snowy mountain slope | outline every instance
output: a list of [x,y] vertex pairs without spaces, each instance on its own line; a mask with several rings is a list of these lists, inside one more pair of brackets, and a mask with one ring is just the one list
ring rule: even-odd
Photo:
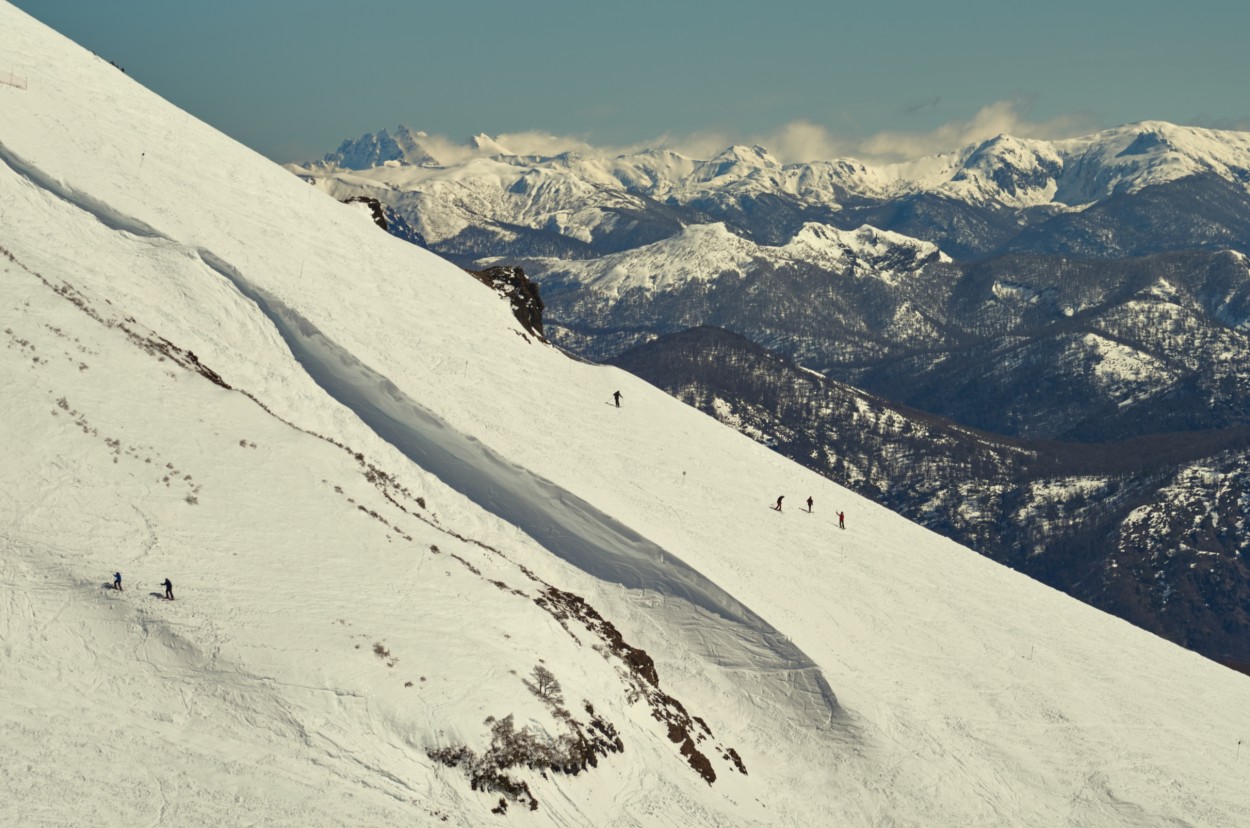
[[[827,378],[725,330],[700,328],[658,338],[612,361],[789,458],[1003,564],[1219,662],[1243,667],[1250,662],[1244,606],[1250,605],[1250,579],[1244,562],[1250,543],[1242,530],[1250,518],[1250,476],[1245,472],[1250,431],[1247,427],[1163,434],[1106,444],[1033,442],[984,433],[896,404]],[[1138,358],[1116,345],[1098,370],[1131,393]]]
[[[576,362],[526,336],[503,299],[448,263],[382,234],[362,211],[338,204],[144,91],[116,70],[0,3],[0,58],[31,78],[29,88],[4,100],[0,387],[7,463],[0,467],[5,671],[0,816],[9,822],[386,824],[398,819],[483,825],[505,791],[473,792],[462,772],[429,756],[461,745],[497,760],[525,733],[551,736],[617,732],[624,747],[578,775],[509,768],[540,807],[512,799],[506,819],[550,825],[903,824],[1143,824],[1165,820],[1221,826],[1250,818],[1235,751],[1249,725],[1245,679],[1025,580],[847,493],[618,371]],[[575,549],[609,536],[608,523],[662,550],[627,588],[558,556],[560,535]],[[475,488],[461,495],[402,437],[443,432]],[[550,518],[553,533],[544,542],[494,513],[491,498],[530,500],[533,534]],[[671,583],[711,583],[752,615],[683,600]],[[811,668],[773,670],[787,645],[804,654],[837,696],[808,692]],[[525,688],[543,664],[560,683],[566,709]],[[781,493],[816,499],[815,514],[764,508]],[[681,751],[688,741],[717,774],[711,785]],[[173,604],[147,595],[164,576],[176,582]],[[101,588],[115,568],[128,575],[125,593]],[[646,681],[640,646],[653,659],[659,686]],[[519,488],[489,492],[494,479],[529,480]],[[848,512],[844,533],[828,521],[834,507]]]

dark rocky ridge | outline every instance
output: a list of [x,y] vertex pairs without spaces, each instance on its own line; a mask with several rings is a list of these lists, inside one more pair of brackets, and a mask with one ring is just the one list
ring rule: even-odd
[[474,277],[510,300],[513,313],[525,329],[543,342],[547,342],[543,326],[543,312],[545,307],[538,286],[528,278],[520,267],[498,266],[476,271],[469,271]]

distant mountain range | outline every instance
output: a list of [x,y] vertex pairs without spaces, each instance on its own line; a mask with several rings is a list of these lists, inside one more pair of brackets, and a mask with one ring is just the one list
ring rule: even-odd
[[721,221],[735,234],[764,245],[784,245],[810,221],[852,231],[866,224],[932,242],[957,259],[1023,250],[1095,257],[1142,255],[1166,250],[1231,248],[1250,253],[1250,209],[1245,198],[1250,179],[1250,133],[1193,128],[1145,121],[1076,139],[1045,141],[1000,136],[960,150],[907,163],[876,166],[848,159],[782,165],[762,147],[732,146],[709,160],[693,159],[665,149],[614,156],[568,153],[550,157],[516,155],[485,136],[475,138],[454,163],[440,162],[424,134],[402,127],[348,141],[319,161],[290,168],[333,192],[351,195],[372,194],[400,210],[440,253],[471,257],[533,255],[584,258],[626,250],[676,235],[684,226]]
[[[1250,588],[1239,537],[1250,518],[1250,489],[1243,474],[1250,410],[1250,134],[1144,122],[1058,142],[1000,136],[953,152],[901,164],[873,165],[848,159],[782,165],[762,147],[733,146],[706,160],[661,149],[622,155],[521,156],[481,135],[452,159],[440,159],[422,134],[403,128],[347,142],[322,160],[290,169],[339,198],[372,195],[405,219],[429,248],[468,267],[519,266],[541,287],[550,341],[594,360],[616,362],[803,463],[1003,562],[1215,658],[1250,661]],[[876,415],[827,400],[830,390],[864,402]],[[895,424],[862,434],[852,425],[865,419]],[[743,340],[720,338],[703,325],[731,331]]]

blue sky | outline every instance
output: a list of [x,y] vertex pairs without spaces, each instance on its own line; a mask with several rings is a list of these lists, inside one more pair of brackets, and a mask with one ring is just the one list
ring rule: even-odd
[[1249,3],[1219,0],[1189,2],[1066,0],[1027,4],[906,0],[869,4],[811,0],[592,3],[561,0],[402,2],[398,0],[15,0],[15,5],[107,59],[159,94],[277,161],[306,160],[333,150],[343,139],[402,123],[457,140],[476,134],[551,134],[619,148],[666,138],[670,145],[694,151],[735,142],[761,142],[788,161],[872,152],[881,157],[955,148],[949,145],[1005,131],[1024,136],[1058,137],[1150,118],[1217,128],[1250,129]]

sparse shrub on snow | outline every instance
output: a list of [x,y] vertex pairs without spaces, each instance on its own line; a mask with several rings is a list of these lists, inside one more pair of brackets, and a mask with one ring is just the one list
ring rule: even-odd
[[549,704],[563,704],[563,698],[561,694],[561,686],[550,670],[541,665],[536,665],[533,669],[532,674],[535,680],[522,679],[522,681],[531,692],[540,699]]

